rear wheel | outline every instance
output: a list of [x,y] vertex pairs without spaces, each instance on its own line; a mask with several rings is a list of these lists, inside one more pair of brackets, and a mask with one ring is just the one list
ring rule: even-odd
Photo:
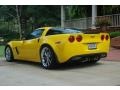
[[54,68],[57,64],[56,60],[57,62],[55,54],[51,47],[47,46],[43,46],[41,49],[40,54],[42,66],[47,69],[49,69]]
[[10,62],[14,60],[13,55],[12,48],[11,50],[10,46],[6,46],[5,51],[5,55],[6,61]]

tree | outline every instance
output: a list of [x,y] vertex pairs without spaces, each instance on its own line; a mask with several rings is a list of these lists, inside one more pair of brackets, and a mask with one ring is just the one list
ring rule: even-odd
[[91,6],[89,5],[74,5],[70,6],[66,6],[65,10],[66,12],[66,19],[74,19],[87,17],[91,16]]
[[16,4],[16,11],[17,17],[18,29],[20,37],[21,40],[22,38],[22,33],[21,26],[20,17],[20,13],[19,8]]
[[[0,6],[0,13],[1,11],[0,16],[2,18],[4,18],[4,22],[12,22],[14,25],[15,23],[14,27],[15,29],[18,25],[18,27],[16,31],[17,32],[19,32],[20,36],[21,39],[22,37],[21,38],[22,34],[21,33],[23,32],[28,33],[34,29],[34,28],[38,28],[44,26],[44,25],[51,26],[60,26],[60,6],[36,6],[28,5],[30,6],[24,5],[18,5],[14,6],[13,4],[13,6],[9,6],[3,5],[4,6]],[[12,31],[12,30],[13,29],[9,30]]]

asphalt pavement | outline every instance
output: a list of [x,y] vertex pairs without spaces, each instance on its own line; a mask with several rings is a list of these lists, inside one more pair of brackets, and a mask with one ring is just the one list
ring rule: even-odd
[[20,61],[10,62],[6,62],[4,58],[1,58],[0,61],[0,86],[38,86],[119,86],[120,84],[120,62],[118,62],[102,60],[95,64],[86,64],[76,63],[62,64],[59,68],[51,70],[47,70],[42,68],[40,64],[36,63],[26,62]]

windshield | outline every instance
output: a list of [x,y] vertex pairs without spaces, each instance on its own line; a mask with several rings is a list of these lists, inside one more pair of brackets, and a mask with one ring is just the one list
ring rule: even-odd
[[44,30],[42,29],[37,29],[35,30],[31,33],[26,36],[26,38],[27,40],[37,38],[41,36]]

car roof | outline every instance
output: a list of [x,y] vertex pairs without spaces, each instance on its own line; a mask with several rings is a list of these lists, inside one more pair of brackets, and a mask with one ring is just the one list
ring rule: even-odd
[[41,29],[45,30],[44,29],[50,30],[51,29],[55,30],[62,31],[66,29],[73,29],[80,30],[82,29],[74,28],[70,28],[64,27],[66,28],[60,27],[42,27],[40,28],[36,28],[39,29],[43,30]]

